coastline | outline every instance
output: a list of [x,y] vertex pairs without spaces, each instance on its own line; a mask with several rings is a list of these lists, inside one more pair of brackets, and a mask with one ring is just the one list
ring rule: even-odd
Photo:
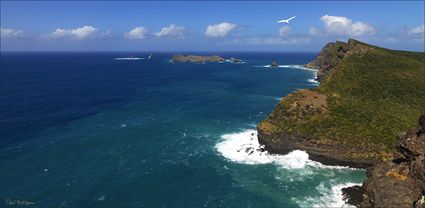
[[[222,168],[227,172],[232,172],[234,168],[234,164],[246,165],[251,167],[270,166],[276,167],[279,174],[275,178],[276,182],[283,181],[287,181],[284,183],[297,183],[297,181],[303,181],[313,177],[324,177],[328,179],[322,181],[318,184],[311,186],[316,194],[300,198],[291,198],[297,205],[303,207],[351,207],[344,198],[342,189],[361,184],[363,180],[355,179],[346,178],[342,175],[336,178],[334,174],[360,173],[364,174],[365,170],[346,166],[336,166],[326,165],[316,161],[307,153],[303,151],[297,150],[292,151],[285,155],[279,154],[272,154],[263,149],[262,145],[259,144],[256,130],[252,129],[242,129],[235,132],[230,132],[222,135],[220,140],[215,146],[216,153],[226,159],[230,163]],[[328,178],[331,174],[335,177]],[[276,192],[280,192],[278,189]]]
[[[361,186],[343,187],[344,200],[354,206],[367,207],[381,206],[386,207],[396,204],[397,207],[422,207],[424,203],[425,177],[424,173],[425,167],[424,159],[425,151],[425,115],[421,116],[419,120],[420,127],[405,133],[396,141],[397,135],[417,123],[417,117],[422,114],[425,106],[408,101],[416,98],[421,104],[425,98],[423,93],[424,79],[415,79],[425,74],[420,70],[423,66],[424,53],[401,51],[395,51],[374,46],[350,39],[347,43],[338,41],[334,43],[328,43],[315,60],[306,65],[311,68],[318,69],[316,80],[320,82],[320,86],[314,89],[300,90],[291,93],[282,99],[268,116],[257,125],[258,139],[259,144],[270,154],[285,155],[290,154],[294,151],[303,151],[308,154],[308,158],[326,165],[348,166],[355,168],[367,168],[368,177]],[[399,60],[405,64],[404,69],[394,69],[393,66],[400,63],[388,63],[394,60]],[[400,77],[400,73],[411,73],[410,77]],[[397,88],[392,87],[394,82],[400,83]],[[404,118],[408,122],[401,123],[400,117]],[[406,89],[405,93],[400,93],[399,88]],[[390,189],[395,183],[399,189]],[[383,98],[387,99],[385,105],[381,102]],[[410,94],[409,98],[404,98],[405,94]],[[382,87],[386,90],[383,97]],[[386,75],[381,75],[385,69]],[[391,112],[397,116],[392,116]]]
[[[382,76],[382,65],[394,60],[398,57],[402,59],[406,65],[410,64],[420,74],[421,54],[413,52],[402,52],[381,48],[351,39],[346,42],[327,43],[314,61],[304,65],[317,70],[317,80],[321,84],[317,88],[292,92],[281,100],[267,118],[260,122],[257,126],[259,141],[270,153],[285,154],[293,150],[298,149],[308,152],[315,159],[326,164],[366,168],[380,161],[390,160],[394,151],[394,144],[396,134],[413,125],[422,108],[413,101],[409,102],[409,97],[417,97],[418,102],[425,98],[421,92],[424,82],[420,79],[403,79],[402,89],[406,89],[402,95],[392,83],[400,79],[400,73],[406,72],[389,69],[384,72],[388,75]],[[382,89],[385,85],[388,95],[384,95],[389,101],[382,103]],[[404,118],[404,123],[400,123],[399,117],[392,116],[387,112],[393,112]],[[384,63],[373,61],[375,56]],[[364,59],[373,59],[365,63]],[[415,87],[412,90],[412,80]]]

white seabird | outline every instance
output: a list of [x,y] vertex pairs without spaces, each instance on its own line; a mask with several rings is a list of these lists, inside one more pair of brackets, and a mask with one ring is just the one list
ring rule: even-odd
[[297,16],[294,16],[288,19],[285,19],[277,21],[279,23],[285,23],[289,24],[289,21],[295,18]]

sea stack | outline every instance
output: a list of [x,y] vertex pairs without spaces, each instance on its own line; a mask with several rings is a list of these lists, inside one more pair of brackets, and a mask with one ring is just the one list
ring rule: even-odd
[[278,67],[280,65],[275,61],[274,60],[271,64],[271,67],[274,68]]
[[242,60],[234,58],[235,57],[231,57],[231,58],[227,60],[231,63],[242,63]]

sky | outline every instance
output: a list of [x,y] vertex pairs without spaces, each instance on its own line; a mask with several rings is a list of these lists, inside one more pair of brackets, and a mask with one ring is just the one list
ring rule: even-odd
[[[424,1],[378,1],[374,2],[358,1],[269,1],[118,1],[1,1],[1,51],[175,51],[318,51],[328,42],[339,40],[345,41],[349,38],[357,39],[371,44],[394,49],[420,51],[424,51]],[[297,16],[288,23],[277,23],[277,20],[286,19],[293,16]]]

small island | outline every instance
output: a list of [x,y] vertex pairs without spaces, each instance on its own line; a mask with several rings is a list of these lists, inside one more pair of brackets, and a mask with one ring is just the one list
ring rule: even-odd
[[226,59],[217,55],[206,56],[196,55],[188,55],[176,54],[172,56],[171,61],[176,62],[181,62],[200,63],[204,63],[208,62],[213,63],[224,63],[224,62],[236,64],[241,63],[245,63],[240,59],[239,59],[232,57],[228,59]]
[[225,59],[217,55],[206,56],[194,55],[187,55],[187,56],[179,54],[175,54],[177,55],[172,55],[174,56],[170,59],[174,62],[190,62],[194,63],[213,62],[224,62],[225,60]]
[[279,67],[279,64],[275,61],[273,61],[270,66],[273,68],[275,68]]

